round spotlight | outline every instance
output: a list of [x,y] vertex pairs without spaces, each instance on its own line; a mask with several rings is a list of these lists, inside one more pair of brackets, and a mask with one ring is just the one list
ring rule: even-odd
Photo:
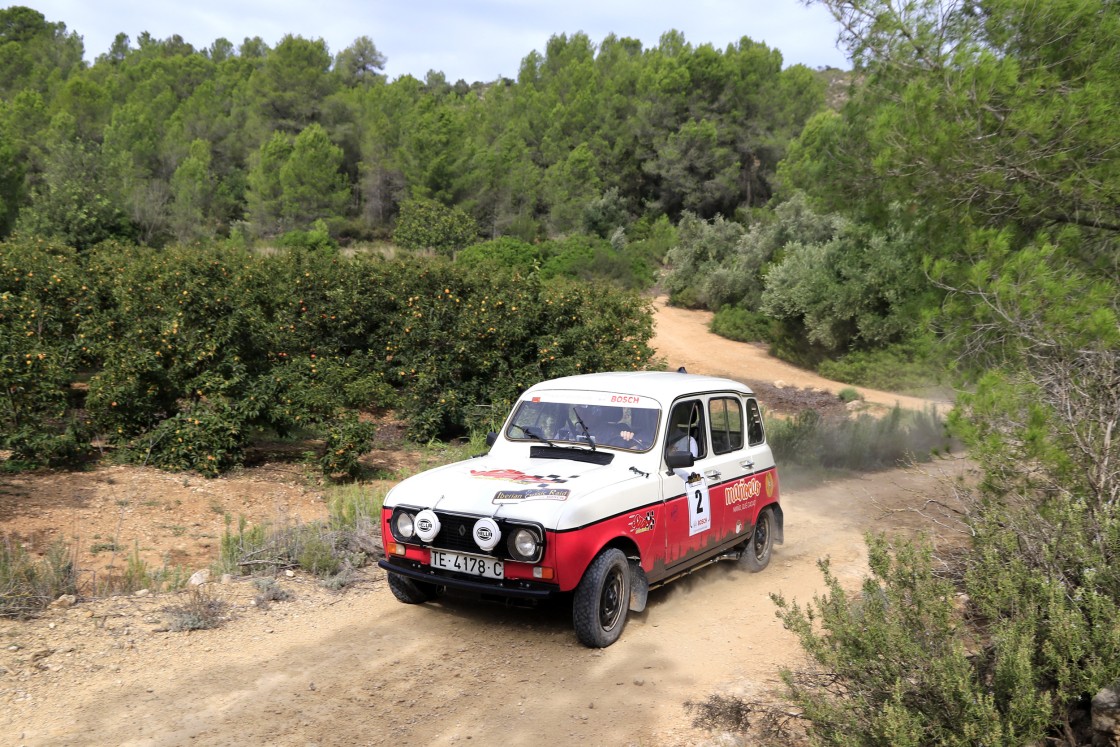
[[500,540],[500,532],[497,524],[492,518],[484,517],[475,522],[472,533],[475,543],[484,551],[489,552],[497,545]]
[[415,527],[416,535],[424,542],[431,542],[440,531],[440,522],[434,511],[430,509],[424,509],[417,514],[415,520]]

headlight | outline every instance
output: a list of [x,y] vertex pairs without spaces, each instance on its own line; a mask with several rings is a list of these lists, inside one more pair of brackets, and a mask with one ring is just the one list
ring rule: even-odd
[[413,514],[402,511],[397,513],[395,520],[395,527],[397,535],[403,539],[411,539],[415,531]]
[[540,544],[540,538],[533,529],[523,527],[514,530],[510,536],[507,545],[511,555],[515,560],[531,561],[536,559]]

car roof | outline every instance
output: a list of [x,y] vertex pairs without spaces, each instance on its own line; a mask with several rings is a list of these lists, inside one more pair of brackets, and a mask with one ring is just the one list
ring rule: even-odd
[[751,397],[755,393],[745,384],[728,378],[677,372],[651,371],[619,371],[577,375],[542,381],[526,390],[526,394],[543,390],[578,390],[638,395],[668,401],[684,395],[722,391],[733,391]]

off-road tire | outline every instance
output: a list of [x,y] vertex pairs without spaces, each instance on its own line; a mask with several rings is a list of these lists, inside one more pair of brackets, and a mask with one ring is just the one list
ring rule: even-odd
[[614,643],[620,636],[625,625],[630,599],[630,578],[627,556],[618,548],[609,548],[601,553],[593,560],[575,590],[573,601],[573,621],[576,634],[581,643],[591,648],[604,648]]
[[389,588],[395,597],[401,602],[407,604],[419,604],[434,600],[440,595],[441,589],[438,585],[413,580],[409,578],[389,571],[387,575]]

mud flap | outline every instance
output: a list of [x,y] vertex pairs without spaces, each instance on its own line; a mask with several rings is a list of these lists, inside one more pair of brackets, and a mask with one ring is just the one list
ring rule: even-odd
[[628,564],[630,569],[630,593],[629,610],[633,612],[642,612],[646,607],[649,590],[649,583],[645,574],[638,561],[630,559]]

